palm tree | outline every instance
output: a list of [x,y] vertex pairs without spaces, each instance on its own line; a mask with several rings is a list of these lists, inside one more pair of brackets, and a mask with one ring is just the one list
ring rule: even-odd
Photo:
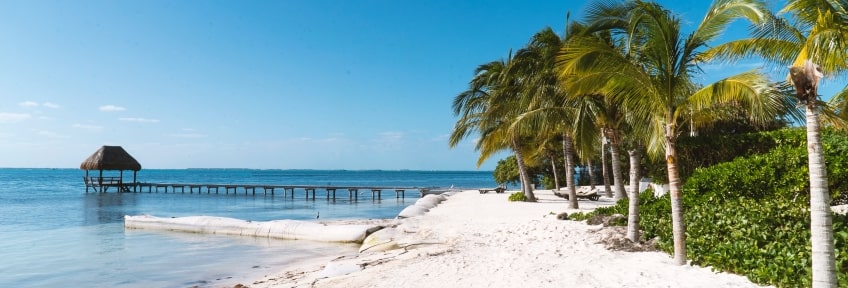
[[582,29],[578,23],[571,23],[562,38],[553,32],[551,28],[546,28],[534,35],[527,47],[519,51],[516,62],[524,64],[516,66],[523,67],[523,73],[528,79],[525,96],[529,109],[518,118],[517,123],[525,123],[526,127],[536,131],[558,131],[561,135],[566,175],[566,185],[569,197],[569,208],[578,209],[578,204],[574,180],[575,147],[586,147],[585,143],[590,143],[597,133],[594,123],[594,113],[586,103],[580,103],[579,99],[567,96],[555,66],[557,55],[566,39]]
[[557,158],[556,151],[558,149],[559,137],[556,133],[545,133],[551,130],[547,130],[545,131],[541,131],[538,135],[539,137],[535,143],[539,143],[538,151],[536,153],[547,158],[551,165],[554,183],[554,190],[560,190],[560,184],[558,176],[557,162]]
[[604,134],[602,131],[601,140],[601,159],[602,173],[603,181],[605,196],[608,197],[612,197],[612,192],[610,188],[609,180],[606,157],[607,153],[607,138],[602,134]]
[[[620,199],[626,198],[624,186],[623,170],[621,166],[620,155],[622,141],[626,135],[625,132],[627,125],[625,118],[625,112],[622,106],[609,97],[605,97],[597,91],[591,93],[587,92],[581,92],[575,90],[575,92],[568,94],[574,104],[581,108],[584,113],[584,125],[594,124],[595,126],[591,129],[584,129],[581,145],[581,150],[592,151],[594,146],[600,141],[603,149],[605,150],[603,142],[608,142],[608,146],[611,154],[610,160],[612,168],[614,197],[616,201]],[[568,77],[563,80],[565,87],[578,78]],[[601,131],[601,139],[597,138],[598,133],[594,131]],[[601,151],[603,160],[606,151]],[[592,122],[585,122],[587,118],[592,120]],[[609,186],[607,179],[604,185]],[[584,153],[588,158],[591,154]],[[607,186],[606,192],[611,192]],[[593,135],[586,135],[589,133],[596,133]],[[613,196],[608,193],[608,197]]]
[[614,200],[617,201],[626,197],[624,186],[624,182],[620,154],[621,141],[624,136],[619,129],[610,127],[604,127],[603,130],[607,134],[606,137],[609,141],[610,151],[610,160],[612,169],[613,179]]
[[670,190],[675,263],[686,264],[685,229],[683,218],[681,184],[677,163],[676,143],[686,112],[709,109],[720,104],[735,103],[762,114],[753,116],[754,121],[764,119],[776,114],[777,107],[765,74],[755,71],[750,71],[695,89],[692,76],[699,71],[699,53],[711,41],[715,40],[729,23],[738,18],[745,18],[754,23],[762,23],[763,15],[757,12],[764,10],[766,4],[756,0],[718,0],[712,3],[700,25],[687,38],[681,31],[680,20],[669,11],[655,3],[638,1],[616,2],[599,2],[590,7],[588,19],[590,30],[614,30],[625,47],[624,51],[611,47],[606,43],[585,39],[566,46],[561,57],[562,74],[578,76],[574,89],[601,91],[629,108],[632,117],[644,119],[644,123],[650,124],[653,132],[646,147],[649,153],[665,153]]
[[628,150],[630,161],[630,189],[629,196],[628,219],[628,224],[626,232],[626,237],[633,242],[640,242],[639,207],[639,179],[641,178],[640,169],[641,156],[639,147],[637,146]]
[[456,96],[453,102],[454,114],[459,116],[449,140],[449,146],[454,147],[464,139],[476,132],[480,134],[475,149],[479,151],[478,166],[495,153],[510,148],[514,153],[519,170],[525,201],[536,202],[524,156],[528,149],[521,140],[526,136],[518,134],[519,130],[513,128],[512,124],[517,114],[521,112],[519,102],[519,78],[515,75],[508,72],[513,58],[511,53],[506,60],[494,61],[481,65],[476,69],[474,78],[470,81],[469,89]]
[[818,83],[822,76],[817,65],[813,64],[811,60],[806,60],[803,66],[790,66],[790,75],[797,92],[796,97],[805,104],[807,135],[808,165],[810,176],[810,198],[811,230],[813,287],[837,287],[834,243],[832,225],[832,218],[830,206],[831,198],[828,190],[827,175],[821,140],[818,110],[818,96],[817,91]]
[[789,0],[779,13],[788,14],[790,18],[771,17],[769,25],[764,25],[754,32],[752,38],[732,41],[708,51],[708,57],[718,57],[732,61],[751,56],[756,56],[781,65],[790,65],[789,77],[796,90],[795,97],[805,108],[809,173],[810,179],[810,200],[812,267],[812,287],[837,287],[832,219],[826,167],[824,163],[820,132],[820,123],[824,122],[844,129],[848,100],[848,86],[830,99],[837,112],[832,114],[829,106],[818,99],[818,83],[823,74],[834,75],[844,74],[848,69],[848,3],[838,1]]

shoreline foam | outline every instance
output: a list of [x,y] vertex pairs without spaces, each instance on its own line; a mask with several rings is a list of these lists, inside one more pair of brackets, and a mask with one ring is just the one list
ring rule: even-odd
[[[556,214],[582,212],[613,203],[612,199],[603,197],[598,201],[581,200],[579,210],[566,209],[568,201],[557,197],[549,190],[537,190],[538,203],[507,202],[508,194],[480,194],[475,191],[466,191],[453,196],[424,215],[401,220],[395,240],[404,248],[383,252],[367,252],[352,256],[341,256],[328,263],[313,261],[296,264],[279,273],[245,283],[249,287],[502,287],[761,287],[738,275],[712,272],[709,268],[675,265],[669,255],[658,252],[628,252],[607,250],[599,241],[600,233],[594,233],[599,228],[580,222],[557,220]],[[328,274],[327,270],[342,271]]]

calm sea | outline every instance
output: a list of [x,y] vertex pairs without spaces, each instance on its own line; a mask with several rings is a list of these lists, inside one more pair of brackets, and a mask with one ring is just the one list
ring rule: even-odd
[[[195,193],[123,193],[86,193],[82,178],[84,171],[73,169],[0,169],[0,286],[33,287],[167,287],[220,286],[232,279],[243,279],[276,273],[288,264],[308,258],[353,253],[359,246],[340,244],[137,230],[123,230],[123,216],[146,214],[162,217],[201,215],[229,217],[258,221],[281,219],[313,220],[320,212],[321,219],[367,219],[394,218],[402,209],[416,201],[419,196],[415,190],[407,194],[405,199],[395,199],[393,190],[385,193],[380,201],[370,199],[370,191],[360,191],[365,197],[355,201],[348,201],[346,191],[339,190],[337,201],[327,201],[318,190],[318,200],[304,200],[303,190],[296,190],[296,198],[282,197],[280,189],[275,196],[266,195],[259,189],[257,195],[233,194]],[[143,170],[138,173],[139,182],[200,183],[230,184],[235,183],[301,185],[443,187],[471,188],[495,186],[491,171],[358,171],[214,169],[186,169],[182,170]]]

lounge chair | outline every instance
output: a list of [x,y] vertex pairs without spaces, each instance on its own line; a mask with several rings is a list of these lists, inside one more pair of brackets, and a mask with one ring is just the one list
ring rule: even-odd
[[506,188],[502,186],[497,187],[492,189],[479,189],[479,193],[482,194],[489,193],[487,192],[493,191],[497,193],[504,193],[506,190]]
[[[598,189],[595,189],[587,187],[580,187],[575,190],[578,199],[588,199],[594,201],[599,200],[600,196],[598,193]],[[554,194],[559,197],[566,199],[570,199],[568,193],[562,193],[554,190]]]

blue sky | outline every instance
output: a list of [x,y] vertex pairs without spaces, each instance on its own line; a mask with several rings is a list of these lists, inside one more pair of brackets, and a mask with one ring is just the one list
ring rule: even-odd
[[[451,99],[465,88],[476,65],[504,57],[510,49],[520,49],[534,33],[549,25],[561,32],[568,10],[573,17],[582,17],[585,1],[305,1],[37,1],[0,1],[0,167],[75,167],[101,145],[121,145],[147,168],[163,168],[374,169],[475,170],[477,157],[471,140],[451,150],[446,141],[456,119],[451,113]],[[695,26],[708,5],[707,1],[659,1],[685,18],[684,25]],[[492,170],[500,156],[486,162],[479,170]]]

